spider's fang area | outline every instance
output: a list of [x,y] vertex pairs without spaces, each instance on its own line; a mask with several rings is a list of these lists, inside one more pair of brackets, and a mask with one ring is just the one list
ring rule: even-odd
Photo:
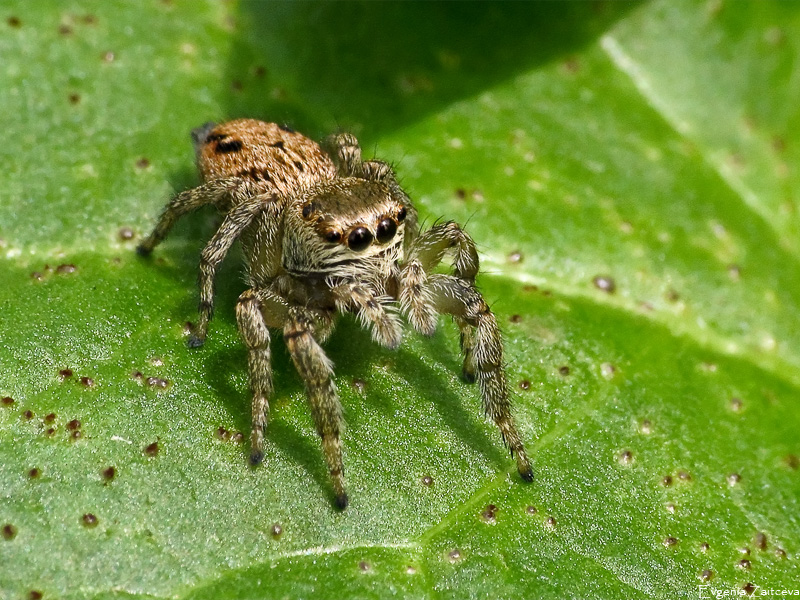
[[335,500],[336,506],[339,510],[345,510],[349,504],[349,500],[347,494],[343,493],[336,496]]
[[264,453],[260,451],[252,452],[249,458],[250,465],[254,467],[262,463],[264,458]]

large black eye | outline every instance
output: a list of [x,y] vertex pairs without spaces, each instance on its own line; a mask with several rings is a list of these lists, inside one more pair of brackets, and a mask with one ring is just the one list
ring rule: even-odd
[[402,222],[405,218],[407,212],[405,207],[403,205],[398,212],[397,217],[398,222]]
[[387,217],[382,220],[378,225],[376,231],[376,237],[379,243],[383,244],[391,240],[395,236],[397,229],[397,225],[394,220]]
[[351,231],[348,237],[348,246],[355,251],[360,251],[366,248],[371,244],[373,237],[370,231],[364,227],[358,227]]

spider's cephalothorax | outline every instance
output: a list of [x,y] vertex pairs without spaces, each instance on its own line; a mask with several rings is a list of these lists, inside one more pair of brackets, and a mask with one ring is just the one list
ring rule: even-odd
[[[531,468],[521,440],[513,422],[504,367],[502,342],[496,320],[474,283],[479,263],[473,240],[455,223],[446,221],[419,234],[414,206],[396,181],[392,168],[380,161],[362,161],[357,139],[346,133],[326,139],[327,154],[310,139],[278,125],[243,119],[215,126],[208,124],[192,132],[203,185],[177,195],[166,207],[154,231],[137,249],[148,255],[182,214],[205,204],[213,204],[226,215],[221,226],[203,250],[200,267],[200,318],[188,345],[202,345],[212,313],[214,272],[233,242],[240,237],[247,263],[250,288],[240,296],[236,309],[238,328],[247,348],[252,404],[251,463],[261,463],[272,386],[269,329],[280,329],[291,357],[305,385],[310,406],[332,479],[337,505],[344,509],[348,501],[344,486],[340,430],[342,416],[331,364],[320,345],[332,331],[337,313],[351,313],[371,329],[373,340],[389,348],[398,347],[402,334],[401,313],[419,333],[433,334],[440,314],[451,315],[460,326],[464,379],[478,383],[485,413],[497,424],[505,442],[517,460],[517,469],[524,480],[532,480]],[[433,272],[447,253],[452,256],[452,274]]]

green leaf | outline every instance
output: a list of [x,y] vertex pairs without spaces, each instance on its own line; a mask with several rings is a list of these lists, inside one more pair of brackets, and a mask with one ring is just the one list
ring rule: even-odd
[[[800,330],[799,9],[795,3],[668,0],[645,3],[408,3],[18,2],[0,8],[0,102],[5,139],[0,151],[0,521],[0,598],[134,598],[406,597],[411,598],[696,598],[702,590],[796,590],[800,544]],[[280,339],[273,344],[275,387],[264,467],[247,467],[247,446],[234,433],[250,429],[246,359],[232,311],[242,289],[239,255],[231,255],[219,278],[216,318],[202,350],[185,348],[185,322],[196,317],[196,261],[218,218],[205,212],[185,218],[148,261],[133,252],[171,193],[196,184],[188,131],[203,122],[241,116],[286,122],[316,138],[341,126],[356,132],[367,152],[391,160],[427,223],[446,217],[465,223],[482,251],[481,288],[503,325],[516,417],[534,464],[534,483],[522,483],[492,424],[482,421],[477,390],[461,381],[456,327],[445,320],[430,340],[409,332],[398,352],[381,349],[351,320],[344,318],[326,348],[335,365],[348,428],[343,439],[350,508],[338,513],[299,379]]]

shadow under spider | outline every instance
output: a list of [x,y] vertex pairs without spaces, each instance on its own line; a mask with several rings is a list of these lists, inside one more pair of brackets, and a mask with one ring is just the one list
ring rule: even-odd
[[[470,405],[480,405],[478,386],[463,384],[463,395],[450,384],[439,371],[406,347],[394,351],[379,347],[351,316],[340,317],[336,330],[323,347],[333,362],[346,422],[354,429],[359,426],[362,406],[376,408],[387,414],[387,427],[391,429],[391,419],[397,409],[407,405],[409,398],[370,390],[363,394],[353,391],[349,384],[354,379],[368,379],[372,367],[379,361],[391,360],[393,376],[413,386],[417,398],[429,399],[433,409],[439,414],[443,427],[451,429],[461,442],[474,452],[487,458],[500,470],[505,469],[510,459],[503,450],[500,435],[493,436],[480,421],[482,417],[464,405],[464,398],[471,394],[476,398]],[[297,419],[290,419],[281,407],[291,398],[304,397],[304,386],[277,331],[271,329],[271,343],[274,390],[266,441],[305,469],[321,489],[330,492],[330,483],[321,448],[316,436],[310,437],[297,430]],[[239,387],[233,383],[233,374],[246,374],[247,360],[245,347],[238,345],[211,351],[206,357],[203,373],[208,386],[224,405],[238,428],[248,440],[250,428],[250,392],[246,386]],[[433,355],[455,374],[460,373],[461,363],[457,335],[452,339],[449,331],[438,331],[433,337],[420,339]],[[421,400],[416,400],[415,410],[422,415],[420,433],[437,427],[434,419],[424,422],[424,416],[430,412]],[[304,398],[302,410],[309,412],[303,419],[312,428],[311,416]],[[346,450],[353,445],[345,429],[343,441]],[[243,458],[247,456],[248,448],[246,440],[242,448]],[[458,448],[452,448],[454,458],[459,455]],[[407,329],[407,336],[418,336]],[[214,344],[212,336],[206,346]]]

